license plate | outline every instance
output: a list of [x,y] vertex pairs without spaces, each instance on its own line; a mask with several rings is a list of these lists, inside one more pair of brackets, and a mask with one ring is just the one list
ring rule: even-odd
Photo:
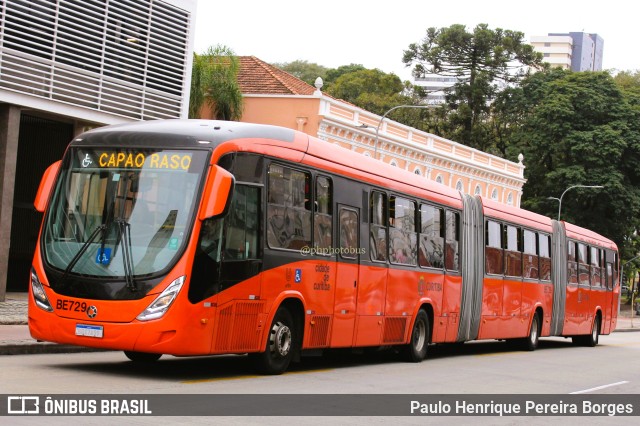
[[83,336],[97,338],[103,338],[103,326],[88,325],[80,324],[76,324],[75,335],[78,336]]

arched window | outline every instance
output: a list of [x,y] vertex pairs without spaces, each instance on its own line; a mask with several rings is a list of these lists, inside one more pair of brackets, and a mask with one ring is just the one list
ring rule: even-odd
[[497,189],[494,188],[491,194],[491,199],[497,201],[498,199],[498,193]]
[[481,187],[480,185],[476,185],[474,193],[474,195],[481,195]]
[[507,200],[507,204],[509,205],[513,205],[513,194],[511,193],[509,193]]
[[435,180],[436,182],[441,184],[443,183],[443,179],[442,175],[438,174]]
[[456,189],[458,191],[463,192],[463,184],[461,180],[458,180],[456,184],[455,190]]
[[422,174],[421,170],[418,168],[417,168],[414,170],[414,174],[421,176]]
[[397,167],[397,162],[394,160],[393,159],[390,163],[391,166]]
[[371,157],[371,154],[367,151],[365,151],[364,154],[364,156],[369,157]]

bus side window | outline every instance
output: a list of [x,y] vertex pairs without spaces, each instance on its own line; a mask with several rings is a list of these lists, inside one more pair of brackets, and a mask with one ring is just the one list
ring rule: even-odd
[[537,237],[536,233],[525,229],[523,232],[524,250],[523,269],[524,267],[523,278],[535,279],[539,278],[539,261],[537,241]]
[[550,236],[546,234],[538,234],[539,261],[540,267],[540,279],[546,281],[551,280],[551,267]]
[[[316,180],[315,206],[314,219],[314,247],[327,249],[332,247],[332,207],[333,203],[332,190],[332,182],[328,177],[318,176]],[[319,251],[319,254],[329,254],[331,251]]]
[[507,243],[505,255],[506,259],[506,275],[514,277],[522,277],[522,265],[521,240],[521,229],[513,226],[506,226],[506,243]]
[[420,267],[444,268],[444,226],[442,226],[444,215],[444,210],[433,206],[423,204],[420,207],[420,226],[419,263]]
[[589,285],[590,281],[589,273],[588,248],[585,244],[580,243],[579,242],[577,246],[578,250],[578,281],[580,285]]
[[310,174],[276,164],[270,164],[268,173],[267,239],[270,247],[275,248],[298,250],[311,245],[311,195]]
[[490,220],[486,222],[486,236],[485,259],[485,269],[487,274],[502,275],[504,271],[504,265],[502,243],[502,234],[503,236],[502,227],[503,225],[497,222]]
[[600,249],[594,247],[590,247],[590,255],[591,285],[597,287],[602,288],[601,269],[600,262],[601,260]]
[[387,261],[387,219],[388,215],[386,199],[386,194],[376,191],[372,191],[370,198],[370,252],[371,260],[376,261]]
[[395,196],[390,196],[390,220],[389,235],[390,245],[389,256],[392,263],[403,264],[416,265],[417,261],[417,234],[415,231],[415,202]]
[[450,211],[446,211],[446,219],[445,242],[446,246],[445,255],[445,266],[447,270],[454,271],[459,271],[459,240],[460,242],[459,233],[460,232],[459,225],[459,221],[460,217],[458,213]]
[[572,241],[568,241],[567,245],[568,261],[568,283],[573,284],[578,284],[578,273],[577,260],[576,243]]

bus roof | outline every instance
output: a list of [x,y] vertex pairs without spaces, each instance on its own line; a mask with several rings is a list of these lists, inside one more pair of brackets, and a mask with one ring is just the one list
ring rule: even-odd
[[549,217],[519,208],[499,203],[484,197],[480,197],[483,205],[483,211],[485,216],[503,220],[517,224],[526,226],[526,225],[549,232],[552,232],[552,221]]
[[567,237],[586,242],[590,244],[602,246],[613,250],[617,250],[617,245],[613,241],[606,238],[597,233],[592,231],[567,222],[563,221],[566,231]]

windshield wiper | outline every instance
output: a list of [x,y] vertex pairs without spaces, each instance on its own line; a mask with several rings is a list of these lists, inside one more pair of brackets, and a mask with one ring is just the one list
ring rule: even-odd
[[137,286],[134,277],[133,257],[132,255],[130,230],[131,226],[125,219],[118,218],[113,221],[118,225],[120,240],[122,244],[123,262],[125,281],[128,289],[133,292],[137,291]]
[[69,263],[63,274],[59,280],[60,282],[64,279],[77,263],[93,242],[101,231],[104,232],[106,228],[106,224],[102,224],[97,227],[92,233],[89,238],[82,246],[74,256]]

